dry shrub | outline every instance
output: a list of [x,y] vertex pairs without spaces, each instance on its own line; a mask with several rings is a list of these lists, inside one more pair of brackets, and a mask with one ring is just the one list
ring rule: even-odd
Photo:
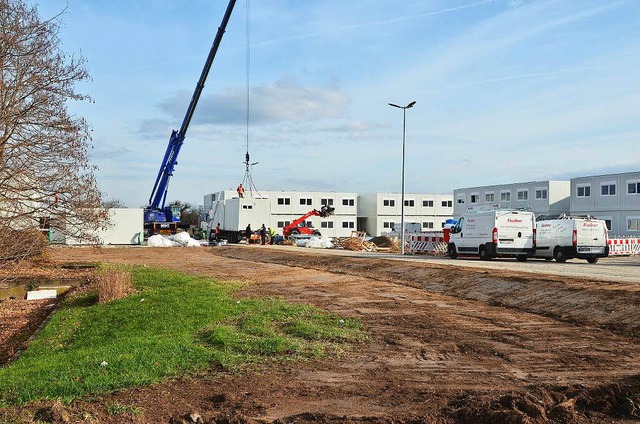
[[96,278],[98,297],[98,301],[102,303],[123,298],[133,292],[130,273],[125,271],[109,270],[98,274]]
[[4,226],[0,226],[0,262],[14,261],[18,262],[23,260],[36,258],[42,255],[48,243],[47,238],[38,229],[33,229],[15,230]]

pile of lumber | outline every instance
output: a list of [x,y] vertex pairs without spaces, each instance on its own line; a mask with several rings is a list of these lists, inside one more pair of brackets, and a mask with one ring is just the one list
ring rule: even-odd
[[376,245],[370,242],[365,241],[359,237],[345,237],[334,239],[334,246],[338,248],[342,248],[346,250],[359,251],[376,251],[377,249]]
[[369,240],[377,246],[378,251],[386,251],[394,253],[397,253],[401,251],[400,246],[400,242],[397,237],[392,238],[388,236],[379,236]]

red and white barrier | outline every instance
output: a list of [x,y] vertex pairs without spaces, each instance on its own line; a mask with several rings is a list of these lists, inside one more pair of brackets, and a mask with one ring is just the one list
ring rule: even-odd
[[640,238],[611,238],[608,240],[609,250],[609,256],[627,256],[636,255],[640,254]]
[[433,232],[426,232],[409,234],[409,254],[419,254],[442,255],[447,255],[447,241],[445,241],[445,234],[441,231],[435,231]]

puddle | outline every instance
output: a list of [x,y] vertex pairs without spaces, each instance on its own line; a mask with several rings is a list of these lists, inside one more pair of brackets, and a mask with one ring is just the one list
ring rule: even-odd
[[68,280],[47,280],[19,279],[7,282],[0,282],[0,300],[15,299],[25,299],[27,291],[40,290],[50,290],[55,289],[58,296],[64,293],[78,283],[76,282]]

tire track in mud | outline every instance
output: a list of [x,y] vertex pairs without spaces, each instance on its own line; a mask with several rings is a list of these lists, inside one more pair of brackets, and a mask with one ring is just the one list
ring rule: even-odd
[[[587,403],[616,404],[615,399],[591,398],[590,392],[604,393],[609,386],[631,393],[638,388],[638,365],[640,361],[640,344],[604,329],[559,321],[542,314],[537,314],[426,290],[423,284],[413,285],[384,275],[385,266],[375,266],[370,261],[358,259],[346,261],[349,267],[331,257],[329,274],[308,271],[329,265],[323,259],[312,258],[255,249],[213,251],[218,255],[237,260],[239,264],[254,263],[256,285],[247,286],[246,295],[272,295],[313,304],[341,314],[356,314],[372,333],[370,360],[361,360],[346,364],[343,371],[319,371],[305,374],[303,380],[318,388],[346,380],[354,383],[341,385],[341,391],[362,393],[379,386],[378,379],[402,383],[394,387],[382,387],[395,393],[396,398],[411,398],[414,391],[446,393],[451,397],[457,392],[463,407],[457,410],[456,401],[449,400],[448,405],[462,422],[474,422],[502,417],[507,421],[515,416],[523,417],[580,422],[573,405],[577,398],[589,399]],[[505,409],[495,415],[490,411],[496,406],[496,397],[506,402]],[[276,268],[261,268],[259,263],[276,264]],[[394,262],[393,274],[403,275]],[[571,398],[562,397],[564,391],[571,392]],[[375,277],[365,279],[360,273]]]
[[[609,422],[618,413],[624,399],[640,391],[640,343],[636,340],[574,319],[556,320],[551,312],[531,313],[514,306],[503,307],[497,299],[524,290],[531,280],[481,277],[495,282],[487,292],[472,271],[462,272],[375,259],[345,258],[248,247],[232,247],[221,249],[103,249],[100,253],[64,251],[72,259],[82,256],[109,262],[147,264],[227,280],[251,280],[238,295],[254,297],[277,296],[290,301],[311,304],[343,316],[360,318],[371,339],[350,349],[343,356],[310,363],[289,364],[255,373],[205,382],[175,383],[133,390],[142,406],[152,398],[161,419],[196,404],[207,405],[212,394],[231,401],[213,406],[230,414],[245,414],[256,419],[310,422],[317,420],[344,422],[366,417],[368,421],[429,422]],[[598,284],[541,279],[544,291],[552,294],[566,285],[570,290],[598,289]],[[132,391],[117,395],[127,400]],[[538,307],[543,310],[549,306],[542,301]]]
[[306,251],[302,253],[280,250],[254,249],[242,247],[213,250],[214,254],[226,257],[257,262],[267,262],[363,277],[405,285],[460,298],[482,301],[490,305],[508,307],[546,316],[562,321],[605,328],[627,337],[640,338],[640,283],[635,285],[542,275],[534,279],[531,274],[519,274],[503,270],[493,271],[446,266],[404,261],[329,255]]

